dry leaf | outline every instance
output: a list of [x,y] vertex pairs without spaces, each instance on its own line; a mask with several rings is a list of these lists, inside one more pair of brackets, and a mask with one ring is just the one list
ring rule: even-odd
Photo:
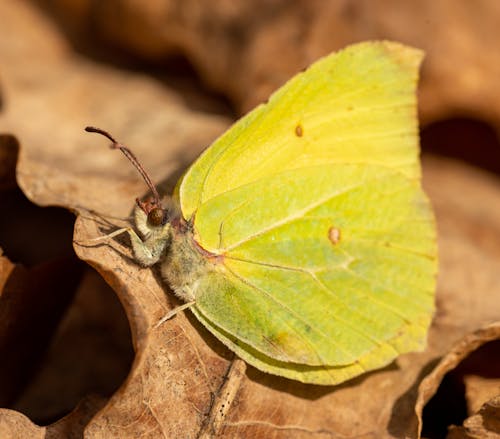
[[[470,412],[475,413],[479,411],[484,402],[494,398],[495,396],[500,395],[500,378],[498,377],[486,376],[486,377],[475,375],[466,375],[464,379],[466,402]],[[483,365],[496,369],[496,373],[498,374],[498,363],[490,360],[493,360],[490,358],[483,358]]]
[[16,187],[15,168],[17,162],[19,145],[13,136],[5,135],[0,134],[0,193]]
[[37,426],[33,423],[24,415],[13,410],[1,409],[0,416],[0,437],[11,438],[23,438],[27,437],[35,439],[42,439],[46,438],[46,428]]
[[[441,269],[438,293],[438,309],[426,352],[403,355],[388,367],[335,387],[310,386],[263,374],[239,361],[185,312],[155,330],[154,323],[177,303],[154,270],[142,269],[133,262],[126,237],[98,245],[81,245],[90,238],[101,236],[125,223],[115,218],[129,215],[135,197],[144,194],[144,185],[121,156],[105,148],[101,139],[81,132],[85,124],[101,125],[131,147],[164,191],[171,189],[182,169],[229,123],[225,118],[193,111],[174,88],[147,75],[106,66],[75,54],[44,14],[21,2],[9,2],[1,6],[0,27],[4,32],[0,42],[2,86],[10,103],[0,118],[1,130],[15,135],[21,145],[17,179],[27,196],[37,204],[65,206],[79,214],[75,229],[75,250],[79,257],[91,264],[115,290],[126,311],[130,324],[136,356],[127,379],[102,409],[98,402],[81,416],[73,414],[41,431],[62,437],[73,428],[87,437],[207,437],[342,438],[417,437],[417,420],[413,410],[420,381],[457,338],[499,316],[498,279],[500,212],[490,208],[500,204],[499,180],[467,167],[447,161],[428,160],[425,164],[425,183],[436,208],[440,235]],[[297,64],[286,62],[279,69],[279,50],[295,55],[296,63],[305,63],[331,47],[305,44],[300,51],[290,44],[272,44],[268,33],[246,53],[243,63],[234,62],[233,51],[208,50],[215,70],[226,73],[213,58],[225,55],[227,65],[242,69],[256,63],[247,75],[220,76],[234,96],[252,89],[248,84],[260,84],[255,95],[241,101],[244,105],[287,77]],[[12,425],[29,435],[34,426],[16,412],[0,409],[0,425]],[[332,25],[315,26],[312,42],[333,31]],[[276,35],[300,17],[293,10],[276,30]],[[267,50],[260,53],[270,66],[258,62],[257,51],[266,40]],[[277,74],[271,81],[256,80],[263,71]],[[333,2],[324,12],[325,20],[333,13]],[[279,15],[269,17],[268,27]],[[93,417],[85,415],[98,409]]]
[[79,281],[81,273],[81,264],[74,258],[49,261],[28,269],[11,263],[4,256],[0,265],[0,358],[4,359],[0,364],[0,405],[10,405],[33,374],[65,310],[72,298],[72,293]]
[[[134,357],[130,336],[130,329],[121,305],[113,291],[94,270],[87,268],[83,275],[71,305],[67,310],[57,329],[45,354],[43,363],[39,366],[36,374],[11,407],[30,416],[33,420],[45,424],[59,420],[54,426],[49,426],[49,431],[62,425],[69,429],[72,424],[85,426],[93,415],[104,406],[108,399],[117,389],[126,378]],[[85,401],[75,406],[83,396]],[[73,414],[59,419],[74,410]]]
[[[422,412],[425,405],[436,392],[444,376],[449,372],[457,367],[464,359],[481,346],[491,341],[500,339],[500,321],[486,326],[472,333],[467,335],[457,343],[453,347],[441,360],[431,373],[424,378],[419,386],[418,393],[418,398],[415,407],[419,422],[419,437],[422,430]],[[500,430],[496,431],[500,434]],[[498,363],[496,367],[498,369]]]
[[266,98],[275,89],[295,73],[322,55],[356,41],[371,39],[392,39],[422,48],[427,54],[421,87],[423,115],[425,122],[457,112],[479,115],[495,124],[500,124],[500,60],[494,56],[498,51],[498,25],[500,18],[500,3],[488,0],[421,0],[417,2],[403,2],[396,0],[317,1],[301,0],[291,2],[284,0],[224,1],[176,0],[150,0],[146,3],[129,0],[106,2],[53,0],[49,2],[38,0],[40,4],[49,5],[61,24],[81,47],[90,33],[98,41],[106,41],[113,47],[121,47],[123,51],[160,63],[173,54],[181,53],[191,62],[207,83],[231,97],[238,107],[246,111]]
[[463,427],[453,427],[448,434],[447,439],[500,439],[500,394],[485,403],[477,413],[466,420]]

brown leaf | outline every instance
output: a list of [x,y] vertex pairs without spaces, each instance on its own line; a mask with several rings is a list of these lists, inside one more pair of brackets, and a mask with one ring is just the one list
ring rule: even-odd
[[465,336],[457,343],[451,349],[441,360],[431,373],[425,377],[419,385],[417,401],[415,407],[419,423],[419,438],[422,428],[422,412],[425,405],[436,392],[444,376],[450,371],[456,368],[464,359],[481,346],[491,341],[500,339],[500,321],[486,326]]
[[474,439],[478,438],[485,439],[500,439],[500,394],[485,403],[477,413],[469,418],[465,421],[463,427],[452,427],[446,439]]
[[[441,267],[438,296],[438,309],[426,352],[403,355],[388,367],[335,387],[309,386],[261,373],[238,360],[199,325],[189,313],[181,313],[160,327],[154,328],[156,321],[177,304],[155,270],[143,269],[134,264],[127,239],[122,237],[97,245],[87,242],[126,223],[115,218],[129,214],[135,197],[144,194],[144,185],[121,156],[104,148],[103,139],[82,132],[83,125],[94,124],[104,127],[133,149],[156,181],[160,181],[164,191],[170,190],[182,169],[229,123],[225,118],[198,113],[187,106],[176,89],[145,75],[106,66],[75,55],[44,15],[20,2],[5,3],[0,14],[2,69],[2,85],[11,100],[0,124],[19,139],[21,146],[18,180],[25,193],[39,204],[63,205],[79,213],[75,228],[75,249],[79,257],[91,264],[116,291],[128,315],[137,356],[128,377],[111,399],[92,417],[81,416],[84,427],[77,427],[88,437],[257,437],[292,438],[417,437],[417,420],[413,410],[420,381],[457,338],[499,316],[498,278],[500,211],[491,208],[500,204],[499,181],[465,166],[446,161],[429,160],[425,165],[426,185],[437,210],[440,237]],[[252,89],[248,84],[261,84],[255,95],[241,101],[244,105],[287,77],[289,72],[315,58],[333,39],[317,45],[311,52],[301,51],[287,40],[287,32],[296,33],[295,20],[303,19],[293,10],[272,33],[273,15],[263,27],[270,31],[235,63],[234,51],[207,50],[207,54],[222,76],[218,83],[228,82],[228,89],[238,84],[234,96]],[[330,23],[334,6],[327,6],[322,27],[314,28],[313,41],[336,30]],[[215,57],[221,56],[242,75],[227,75]],[[16,422],[20,415],[11,411],[0,411],[0,422]],[[277,78],[261,81],[262,72],[275,73]],[[296,62],[279,64],[289,54]],[[269,35],[283,35],[271,45]],[[54,424],[48,428],[64,437]],[[394,22],[402,29],[405,22]]]
[[19,146],[16,139],[12,136],[0,134],[0,193],[16,187],[15,170],[16,162],[17,164]]
[[11,263],[3,256],[0,263],[0,357],[4,359],[0,364],[0,405],[9,404],[18,396],[19,392],[34,373],[62,315],[72,298],[72,293],[79,281],[81,266],[76,259],[66,259],[50,261],[28,269]]
[[[28,415],[38,423],[48,424],[60,420],[49,426],[48,431],[64,429],[77,431],[82,430],[94,414],[98,412],[126,378],[134,357],[130,337],[130,329],[123,310],[114,292],[93,269],[87,268],[83,275],[72,302],[61,320],[48,348],[43,357],[43,363],[38,366],[35,376],[10,407]],[[74,409],[73,413],[60,419],[64,415],[69,413]],[[85,400],[78,404],[81,398]]]
[[[484,377],[476,374],[470,374],[465,376],[464,377],[464,382],[466,394],[467,407],[469,408],[469,412],[474,413],[478,412],[485,401],[489,400],[500,394],[500,377],[495,378],[493,374]],[[491,360],[494,360],[490,357],[488,358],[482,358],[483,362],[483,366],[489,366],[489,368],[494,369],[498,376],[498,363]],[[496,348],[500,343],[500,342],[495,345]]]
[[[50,3],[51,9],[62,24],[81,46],[88,35],[143,58],[161,62],[167,57],[180,52],[194,65],[205,81],[231,98],[241,110],[248,110],[263,100],[284,81],[320,56],[356,41],[372,39],[392,39],[423,48],[427,54],[421,89],[423,114],[425,122],[453,112],[463,111],[480,115],[496,124],[500,123],[500,61],[494,55],[498,49],[498,23],[500,19],[500,4],[487,0],[421,0],[417,2],[403,2],[396,0],[331,2],[302,0],[291,2],[284,0],[255,0],[251,2],[150,0],[146,8],[142,2],[126,0],[104,2],[55,0]],[[120,20],[115,14],[120,10]]]
[[0,409],[0,437],[4,438],[23,438],[27,437],[35,439],[46,439],[46,428],[38,426],[31,422],[28,417],[16,411],[4,409]]

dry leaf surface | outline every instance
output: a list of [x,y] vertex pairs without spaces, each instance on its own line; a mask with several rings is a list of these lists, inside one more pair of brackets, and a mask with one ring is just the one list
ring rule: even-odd
[[84,45],[89,35],[153,62],[161,62],[170,55],[181,53],[192,63],[208,84],[230,96],[240,109],[247,110],[263,100],[274,90],[296,72],[321,56],[355,41],[371,39],[392,39],[422,48],[428,53],[421,86],[423,115],[426,121],[456,112],[463,112],[476,114],[496,125],[500,124],[500,60],[492,54],[498,53],[498,25],[500,18],[500,3],[488,0],[421,0],[417,2],[403,2],[396,0],[317,1],[257,0],[251,1],[150,0],[146,4],[136,0],[119,0],[104,2],[81,0],[77,2],[37,0],[39,4],[49,7],[78,45]]
[[105,148],[102,139],[81,132],[86,124],[101,125],[131,146],[163,190],[170,191],[181,170],[229,124],[226,118],[192,111],[174,88],[145,75],[103,65],[75,54],[46,16],[22,2],[11,2],[1,6],[0,25],[5,35],[0,41],[0,84],[8,104],[0,115],[0,131],[16,136],[21,146],[16,178],[26,195],[37,204],[64,206],[79,214],[75,227],[75,252],[97,270],[117,293],[129,319],[136,356],[126,381],[103,407],[101,401],[84,403],[65,419],[40,429],[18,412],[0,409],[0,431],[15,438],[25,435],[63,437],[69,431],[83,431],[87,438],[124,437],[172,437],[367,438],[417,436],[417,419],[413,410],[419,383],[458,338],[499,316],[498,282],[500,211],[490,208],[500,204],[500,185],[497,179],[460,164],[430,158],[425,164],[425,184],[436,209],[440,238],[441,267],[438,292],[438,308],[426,352],[403,355],[385,369],[358,378],[338,387],[319,387],[297,383],[258,372],[236,359],[186,312],[157,328],[153,327],[161,316],[178,304],[154,270],[140,268],[133,262],[127,239],[121,238],[98,245],[88,245],[88,240],[126,224],[117,218],[129,215],[135,197],[144,194],[144,186],[123,157]]
[[448,434],[447,439],[474,439],[478,438],[485,439],[496,439],[500,438],[500,394],[485,403],[478,412],[478,413],[472,416],[465,421],[463,427],[453,427]]
[[[422,414],[424,406],[436,392],[445,375],[456,368],[459,364],[473,352],[485,344],[496,340],[500,340],[500,322],[496,322],[488,325],[467,335],[457,342],[445,356],[440,361],[433,371],[423,379],[419,386],[418,392],[418,396],[415,408],[419,421],[419,436],[422,429]],[[491,403],[487,399],[482,402],[485,406],[479,410],[477,414],[473,416],[463,424],[465,428],[456,428],[450,437],[470,437],[468,436],[460,436],[461,432],[465,432],[470,426],[472,430],[478,428],[478,420],[483,418],[490,423],[489,427],[483,426],[491,433],[495,433],[500,436],[500,424],[495,425],[495,417],[498,417],[498,402],[494,402],[497,394],[489,381],[487,387],[490,392],[494,392]],[[482,362],[483,370],[489,366],[487,359]]]

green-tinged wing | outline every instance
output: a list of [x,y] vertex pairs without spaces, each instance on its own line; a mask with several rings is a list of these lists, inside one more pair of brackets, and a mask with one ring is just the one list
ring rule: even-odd
[[271,96],[267,103],[256,108],[236,123],[207,149],[186,173],[180,185],[179,194],[183,214],[188,218],[205,202],[218,195],[240,186],[283,171],[317,164],[336,163],[353,163],[376,164],[397,169],[410,177],[419,176],[417,140],[416,100],[415,93],[418,67],[422,57],[421,51],[392,42],[369,42],[354,45],[317,61],[304,72],[297,75]]
[[[416,183],[395,172],[374,166],[352,165],[332,165],[311,167],[280,174],[222,195],[200,209],[200,227],[208,229],[218,224],[224,259],[217,274],[228,283],[212,279],[201,285],[196,307],[205,318],[254,349],[280,361],[313,365],[349,365],[376,349],[381,356],[378,360],[385,364],[401,352],[422,348],[432,312],[435,265],[435,246],[430,209]],[[276,202],[276,193],[289,201],[283,204]],[[245,200],[242,204],[232,205],[232,197]],[[338,230],[338,240],[332,240],[331,229]],[[238,231],[238,226],[249,232],[243,238]],[[262,217],[269,218],[264,225]]]
[[221,256],[223,262],[199,283],[194,313],[209,330],[245,360],[259,369],[301,381],[332,384],[389,363],[400,353],[422,348],[433,311],[433,297],[436,267],[435,233],[431,209],[420,187],[415,89],[420,52],[394,43],[380,42],[355,45],[321,60],[294,78],[272,96],[267,104],[259,107],[237,123],[205,152],[183,177],[178,190],[183,215],[188,219],[194,216],[195,238],[204,249]]

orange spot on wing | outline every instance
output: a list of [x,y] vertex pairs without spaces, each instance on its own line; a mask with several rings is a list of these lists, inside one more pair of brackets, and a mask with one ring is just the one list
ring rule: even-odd
[[301,124],[297,124],[295,128],[295,133],[297,137],[302,137],[304,133],[303,130],[303,128]]
[[339,243],[341,237],[340,233],[340,229],[336,228],[332,226],[328,230],[328,239],[335,245]]

